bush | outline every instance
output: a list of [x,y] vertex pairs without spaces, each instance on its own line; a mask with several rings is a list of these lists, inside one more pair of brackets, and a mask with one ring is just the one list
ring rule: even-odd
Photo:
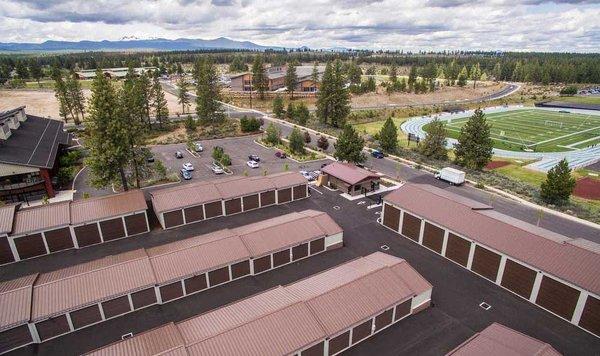
[[253,117],[248,118],[245,114],[240,120],[240,125],[242,133],[243,132],[255,132],[259,130],[261,125],[260,121],[257,119]]
[[167,174],[167,169],[163,162],[160,160],[156,160],[154,167],[156,173],[159,179],[162,180],[166,178]]
[[60,156],[59,160],[61,168],[62,167],[66,167],[71,166],[75,164],[82,158],[83,154],[81,150],[71,150]]
[[304,145],[304,141],[302,135],[300,131],[297,127],[295,127],[290,134],[289,139],[289,147],[292,152],[292,153],[303,154],[304,154],[305,150]]
[[224,166],[230,166],[231,164],[231,160],[230,156],[225,153],[223,147],[218,146],[214,146],[212,154],[212,158],[216,161],[220,163]]
[[185,127],[188,132],[192,132],[196,131],[197,125],[197,124],[196,120],[193,119],[191,115],[188,115],[185,121]]
[[67,184],[73,179],[74,175],[74,168],[69,166],[67,167],[63,167],[59,168],[59,170],[56,176],[59,185],[63,186]]
[[329,145],[329,142],[325,136],[320,136],[318,140],[317,141],[317,147],[318,147],[324,151],[328,149]]
[[270,123],[266,130],[266,134],[265,141],[268,144],[272,145],[276,145],[281,143],[281,133],[279,129],[272,123]]
[[300,102],[294,110],[294,118],[297,123],[302,126],[306,125],[310,118],[310,113],[308,108],[304,102]]
[[304,134],[304,142],[307,144],[311,142],[312,140],[312,139],[308,131],[305,131]]
[[568,96],[577,94],[577,87],[573,86],[566,86],[568,87],[564,87],[560,92],[561,95],[568,95]]

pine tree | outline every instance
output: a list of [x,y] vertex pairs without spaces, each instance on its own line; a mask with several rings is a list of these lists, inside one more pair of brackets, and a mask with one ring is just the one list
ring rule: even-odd
[[295,119],[295,108],[292,102],[289,102],[286,111],[286,116],[290,121],[294,121]]
[[79,125],[84,118],[85,110],[85,97],[82,89],[81,84],[75,72],[72,71],[67,79],[65,83],[68,97],[68,101],[70,102],[71,110],[75,124]]
[[364,141],[358,134],[352,126],[347,123],[344,127],[342,132],[334,145],[335,148],[334,157],[339,160],[355,163],[355,164],[364,162],[366,160],[366,156],[363,151]]
[[252,84],[253,90],[256,90],[259,94],[260,99],[264,101],[265,93],[268,89],[268,78],[264,67],[263,58],[260,54],[255,57],[252,68]]
[[321,83],[321,88],[317,96],[317,115],[321,122],[330,124],[334,127],[342,127],[348,114],[350,113],[350,99],[348,91],[345,87],[345,79],[342,70],[342,64],[340,60],[336,60],[335,62],[327,64]]
[[563,158],[559,163],[548,171],[546,181],[542,182],[541,187],[540,196],[545,203],[554,204],[564,204],[568,201],[576,184],[576,180],[572,177],[570,168],[569,168],[567,160]]
[[283,119],[285,114],[284,105],[283,100],[281,96],[276,96],[273,101],[273,114],[279,119]]
[[224,121],[225,116],[222,110],[220,89],[219,86],[217,72],[210,58],[206,58],[201,60],[198,66],[198,76],[196,90],[196,112],[199,120],[204,123],[212,123],[213,130],[215,125]]
[[154,101],[154,92],[152,89],[152,82],[149,76],[150,74],[153,78],[158,77],[158,72],[154,71],[149,73],[144,72],[139,76],[135,82],[134,90],[137,92],[135,105],[138,110],[138,115],[141,122],[146,122],[148,127],[151,128],[151,120],[150,120],[152,104]]
[[281,143],[281,133],[279,129],[272,123],[270,123],[266,130],[265,143],[273,145],[277,145]]
[[310,114],[309,110],[304,101],[302,101],[296,106],[295,111],[296,122],[300,125],[305,127],[307,123],[310,118]]
[[463,87],[467,84],[468,74],[466,67],[467,66],[463,66],[463,67],[458,75],[457,85],[461,87]]
[[289,142],[289,147],[292,152],[298,154],[304,154],[305,152],[304,143],[304,139],[298,127],[294,127],[288,138]]
[[132,66],[130,66],[121,88],[117,93],[119,109],[119,122],[128,127],[124,134],[127,144],[129,165],[133,169],[136,187],[140,188],[140,181],[146,172],[145,165],[147,153],[144,148],[145,142],[145,136],[144,108],[138,81],[139,83],[140,78],[136,78],[136,74]]
[[477,109],[461,129],[458,140],[458,144],[455,147],[456,162],[460,165],[473,169],[483,169],[491,159],[493,148],[493,141],[490,137],[490,131],[491,125],[487,123],[485,116],[481,109]]
[[316,86],[319,82],[319,73],[316,61],[313,66],[312,72],[311,75],[311,80]]
[[66,83],[65,82],[59,69],[53,73],[54,82],[55,80],[54,86],[55,96],[59,104],[59,114],[66,123],[72,116],[71,104],[69,100],[69,97]]
[[447,135],[445,125],[445,123],[436,118],[428,126],[426,137],[420,143],[419,149],[422,154],[430,158],[440,160],[447,160]]
[[32,60],[30,66],[29,65],[29,70],[31,77],[38,83],[38,87],[40,84],[40,79],[42,78],[43,74],[41,66],[37,60]]
[[383,150],[390,153],[394,153],[398,146],[397,132],[397,128],[392,118],[388,117],[381,129],[379,133],[379,139],[381,146]]
[[177,85],[177,96],[178,102],[182,107],[182,113],[185,114],[186,112],[186,108],[188,108],[188,112],[189,112],[190,100],[190,96],[188,90],[188,83],[183,77],[178,80]]
[[473,88],[477,87],[476,86],[476,82],[480,79],[482,74],[481,70],[480,65],[481,64],[477,63],[471,67],[470,78],[473,82]]
[[410,70],[407,83],[408,85],[408,91],[411,92],[412,92],[415,85],[417,81],[417,68],[414,66],[413,65],[410,69]]
[[392,84],[395,84],[398,78],[397,77],[397,68],[395,63],[392,63],[389,73],[389,79]]
[[288,93],[290,94],[290,99],[293,99],[293,94],[298,81],[295,62],[289,62],[284,80],[285,85]]
[[163,126],[163,122],[168,119],[169,112],[166,99],[161,85],[159,81],[158,77],[155,77],[153,81],[152,92],[153,90],[153,96],[154,100],[152,105],[154,110],[156,119],[161,127]]

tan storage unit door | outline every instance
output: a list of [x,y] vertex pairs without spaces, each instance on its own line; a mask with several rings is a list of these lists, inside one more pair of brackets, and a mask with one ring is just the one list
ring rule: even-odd
[[134,309],[138,309],[149,305],[154,304],[157,302],[154,288],[147,288],[149,289],[142,290],[131,294]]
[[173,283],[159,287],[162,302],[166,302],[183,296],[183,289],[182,285],[180,281],[178,281]]
[[394,320],[396,321],[410,314],[411,312],[412,299],[409,299],[402,303],[397,305],[395,308],[395,318]]
[[301,352],[301,356],[322,356],[324,353],[324,341],[314,345],[307,349]]
[[125,223],[128,235],[134,235],[142,233],[149,231],[148,225],[146,219],[146,213],[139,213],[137,214],[125,216]]
[[405,211],[404,213],[402,229],[401,234],[415,241],[419,240],[420,229],[421,223],[421,219],[418,218],[410,214]]
[[183,215],[182,210],[174,210],[176,211],[172,211],[164,213],[163,214],[166,229],[167,228],[178,226],[183,224]]
[[255,274],[258,273],[271,269],[271,255],[267,255],[260,258],[256,259],[253,260],[254,272]]
[[572,318],[580,293],[579,291],[556,280],[547,276],[543,276],[542,280],[536,301],[537,304],[568,320]]
[[184,209],[186,223],[190,223],[203,220],[204,218],[203,207],[204,206],[200,205],[198,206],[190,207]]
[[235,198],[237,199],[233,199],[225,201],[225,207],[226,215],[236,214],[237,213],[241,212],[241,198]]
[[10,245],[8,241],[8,238],[4,236],[0,236],[0,264],[4,264],[12,262],[14,262],[14,257],[11,250]]
[[227,282],[230,280],[229,275],[229,271],[228,267],[224,267],[219,269],[208,272],[210,287],[217,285]]
[[222,205],[221,201],[215,201],[217,202],[213,202],[205,204],[205,207],[206,219],[219,216],[223,215],[222,206]]
[[478,245],[476,245],[471,270],[494,282],[496,281],[498,270],[500,264],[501,256]]
[[324,238],[323,238],[311,241],[310,242],[310,255],[321,252],[324,250]]
[[290,262],[290,253],[289,249],[277,252],[273,254],[273,263],[274,267],[277,267],[286,264]]
[[600,337],[600,300],[590,295],[587,299],[578,325]]
[[72,248],[74,247],[73,242],[70,230],[67,226],[63,228],[44,232],[49,251],[54,252]]
[[282,189],[278,190],[278,202],[279,204],[284,203],[291,201],[291,195],[292,193],[291,188],[284,188],[286,189]]
[[79,247],[85,247],[91,245],[96,244],[101,242],[100,234],[96,223],[85,225],[74,227],[75,236],[78,242]]
[[35,324],[37,330],[41,340],[43,341],[62,334],[69,332],[70,330],[66,316],[67,315],[62,315],[57,317],[46,320]]
[[378,315],[375,319],[375,331],[378,331],[392,323],[393,313],[393,308],[391,308]]
[[15,246],[21,259],[25,259],[46,254],[46,249],[41,234],[36,234],[32,235],[29,235],[17,238],[14,239]]
[[98,305],[92,305],[92,306],[71,312],[70,313],[71,320],[75,329],[78,329],[97,322],[102,320],[100,312]]
[[127,296],[122,296],[102,303],[102,307],[104,315],[107,319],[112,317],[126,313],[132,310],[131,309],[128,298]]
[[304,244],[299,245],[292,248],[292,257],[294,261],[308,256],[308,243],[304,243]]
[[470,250],[471,246],[471,242],[464,239],[452,233],[449,233],[448,238],[445,254],[446,257],[455,262],[460,264],[464,267],[467,267]]
[[301,185],[293,187],[293,199],[296,200],[306,198],[307,195],[306,190],[307,192],[307,187],[304,183],[304,185]]
[[369,336],[370,336],[371,332],[372,324],[372,319],[368,319],[370,320],[366,321],[359,325],[353,328],[352,337],[352,344],[354,344],[364,339]]
[[530,297],[536,277],[537,272],[507,258],[501,283],[502,286],[527,299]]
[[329,355],[333,355],[350,346],[350,332],[349,330],[329,340]]
[[243,207],[244,211],[255,209],[259,207],[259,197],[258,193],[253,195],[243,197]]
[[242,261],[234,264],[231,266],[232,272],[232,277],[233,279],[241,277],[250,274],[250,262],[251,261],[247,260],[246,261]]
[[398,231],[399,227],[400,215],[400,210],[386,203],[385,205],[384,203],[384,217],[383,222],[384,226],[385,226],[395,231]]
[[444,234],[444,230],[438,227],[427,222],[425,222],[423,240],[423,245],[431,249],[441,255],[442,250]]
[[184,280],[185,288],[186,293],[189,294],[203,290],[207,288],[206,275],[202,274],[200,275],[188,278]]
[[102,234],[104,241],[108,241],[125,237],[125,231],[122,218],[119,217],[114,219],[102,221],[99,223]]
[[276,200],[276,198],[275,191],[269,191],[265,192],[262,192],[260,195],[261,201],[261,205],[262,207],[275,204]]
[[15,328],[10,329],[0,333],[0,353],[2,353],[17,347],[26,345],[33,341],[29,329],[27,325],[23,325]]

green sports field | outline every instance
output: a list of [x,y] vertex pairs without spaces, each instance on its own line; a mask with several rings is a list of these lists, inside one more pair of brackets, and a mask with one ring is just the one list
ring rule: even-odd
[[[587,147],[596,144],[600,144],[600,115],[590,115],[570,113],[563,113],[554,111],[535,109],[523,109],[497,113],[486,114],[487,121],[492,125],[491,134],[497,148],[517,151],[532,150],[540,152],[568,151]],[[458,138],[460,130],[468,118],[460,118],[447,123],[446,127],[449,137]],[[427,125],[423,128],[427,131]]]

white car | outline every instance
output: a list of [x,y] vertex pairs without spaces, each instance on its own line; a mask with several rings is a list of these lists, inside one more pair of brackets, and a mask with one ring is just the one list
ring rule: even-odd
[[211,170],[216,174],[223,174],[224,172],[224,171],[218,164],[214,163],[213,163],[211,167]]
[[201,143],[200,142],[196,142],[195,145],[195,151],[198,152],[203,152],[203,147]]
[[189,162],[187,163],[185,163],[182,165],[183,169],[187,170],[188,171],[194,171],[194,169],[193,165]]
[[259,163],[253,160],[249,160],[248,162],[247,160],[247,165],[251,168],[257,168],[259,167]]
[[302,170],[299,173],[305,178],[309,181],[311,181],[315,180],[315,177],[309,172]]

